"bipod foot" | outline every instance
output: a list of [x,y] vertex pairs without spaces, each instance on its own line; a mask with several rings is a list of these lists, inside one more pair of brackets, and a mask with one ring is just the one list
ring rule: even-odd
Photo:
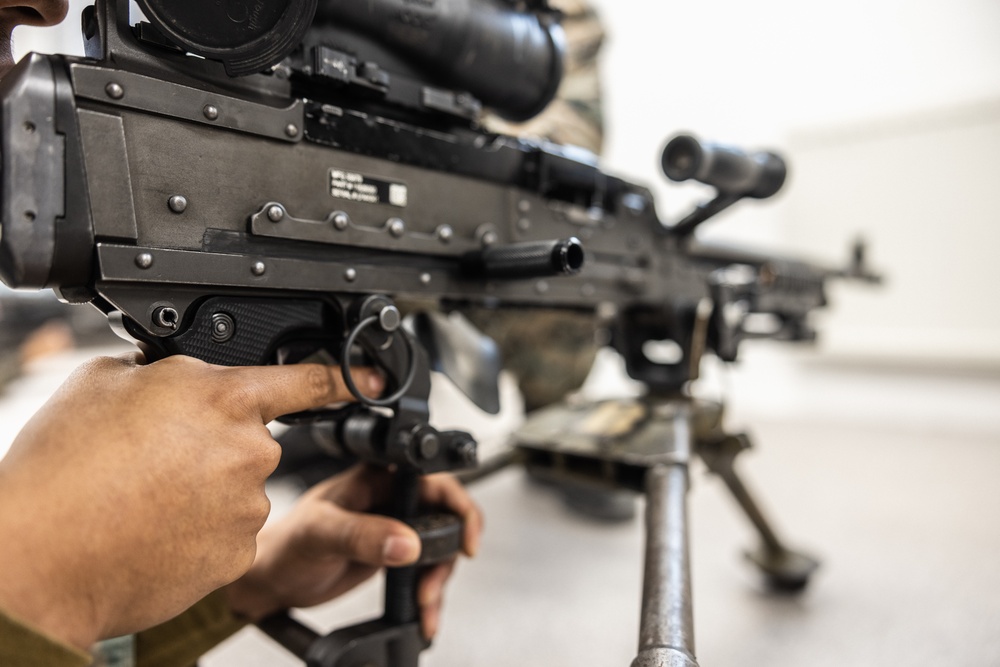
[[762,545],[758,549],[745,552],[745,556],[758,567],[764,576],[768,587],[775,591],[790,593],[796,593],[803,590],[807,585],[812,574],[819,567],[819,561],[803,553],[788,549],[774,550]]

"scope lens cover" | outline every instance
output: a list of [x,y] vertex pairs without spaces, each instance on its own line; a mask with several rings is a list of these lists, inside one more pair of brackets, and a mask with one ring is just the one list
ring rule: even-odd
[[260,72],[278,63],[299,45],[315,14],[318,0],[136,0],[149,21],[164,35],[191,53],[222,62],[230,76],[240,76]]

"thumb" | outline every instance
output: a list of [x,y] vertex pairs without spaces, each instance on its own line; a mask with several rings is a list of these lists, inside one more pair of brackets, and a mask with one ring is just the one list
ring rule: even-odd
[[415,562],[420,555],[421,547],[419,538],[414,530],[400,521],[377,515],[348,511],[331,504],[332,515],[316,525],[311,537],[310,551],[327,555],[337,555],[355,562],[377,567],[406,565]]

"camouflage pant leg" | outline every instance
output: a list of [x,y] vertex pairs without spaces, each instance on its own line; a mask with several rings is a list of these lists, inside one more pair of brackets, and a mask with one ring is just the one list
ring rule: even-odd
[[550,4],[563,12],[563,26],[566,38],[566,52],[564,60],[564,76],[556,97],[539,115],[523,123],[511,123],[487,113],[482,120],[484,126],[491,131],[515,136],[541,138],[560,144],[567,144],[585,148],[597,154],[601,153],[603,142],[603,124],[601,90],[598,63],[598,56],[604,37],[604,31],[599,18],[585,0],[551,0]]
[[558,401],[581,386],[592,367],[597,350],[596,335],[598,329],[596,316],[590,313],[537,309],[497,310],[468,308],[461,311],[474,325],[497,342],[503,355],[503,366],[517,376],[527,411],[535,410]]

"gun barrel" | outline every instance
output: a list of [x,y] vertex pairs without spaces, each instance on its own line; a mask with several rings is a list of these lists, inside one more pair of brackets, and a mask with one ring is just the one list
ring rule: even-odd
[[672,450],[678,462],[658,465],[647,470],[645,478],[646,492],[646,543],[638,655],[631,667],[696,667],[689,553],[687,503],[687,493],[689,485],[688,461],[692,450],[691,414],[687,406],[682,406],[674,416]]
[[785,181],[787,170],[784,160],[775,153],[767,152],[747,153],[737,148],[713,143],[704,143],[691,135],[682,134],[674,137],[663,150],[661,163],[664,174],[671,180],[679,182],[691,179],[713,186],[725,195],[744,196],[756,198],[767,198],[779,191]]
[[527,242],[486,249],[469,255],[465,259],[465,267],[467,272],[487,278],[506,279],[523,279],[527,278],[575,274],[583,267],[585,255],[582,245],[576,237],[552,241]]

